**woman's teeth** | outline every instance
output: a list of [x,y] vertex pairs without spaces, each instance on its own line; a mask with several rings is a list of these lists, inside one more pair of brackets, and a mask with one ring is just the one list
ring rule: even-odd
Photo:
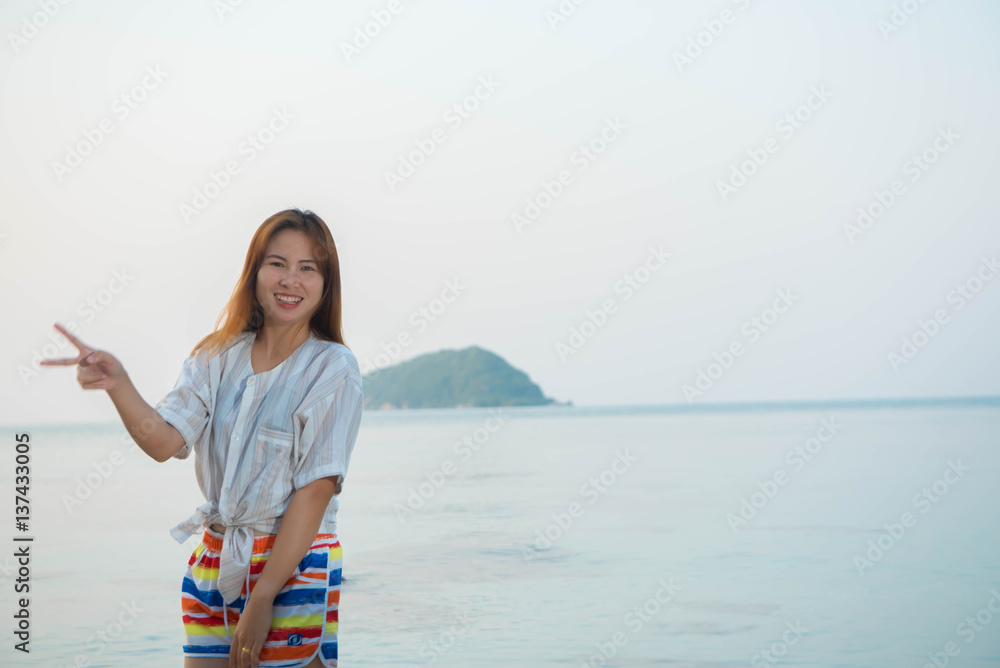
[[283,303],[291,304],[295,304],[299,302],[303,298],[295,298],[287,297],[276,295],[277,300]]

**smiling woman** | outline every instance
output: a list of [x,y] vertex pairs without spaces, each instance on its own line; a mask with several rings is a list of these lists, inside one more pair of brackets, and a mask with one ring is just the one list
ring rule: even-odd
[[200,530],[203,538],[190,556],[181,587],[185,667],[336,667],[337,663],[342,549],[336,533],[338,500],[360,425],[363,401],[360,365],[342,337],[339,261],[333,238],[325,223],[314,213],[291,209],[271,216],[259,228],[250,243],[242,274],[212,333],[200,340],[184,363],[174,389],[152,408],[140,397],[120,363],[109,352],[92,350],[63,328],[58,328],[81,351],[77,358],[45,361],[51,365],[79,364],[78,380],[85,389],[106,389],[135,442],[157,462],[186,458],[194,450],[197,480],[206,500],[189,518],[171,528],[171,535],[181,544]]

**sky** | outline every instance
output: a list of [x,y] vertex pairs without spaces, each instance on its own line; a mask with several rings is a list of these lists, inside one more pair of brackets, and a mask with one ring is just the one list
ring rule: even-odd
[[548,397],[580,405],[675,404],[1000,395],[996,331],[1000,324],[998,142],[1000,8],[986,0],[941,3],[748,1],[420,2],[95,1],[9,1],[0,5],[0,175],[5,214],[0,222],[0,267],[5,318],[0,424],[113,420],[118,416],[102,391],[82,391],[72,367],[41,368],[36,360],[76,354],[51,326],[60,321],[91,346],[115,354],[150,405],[169,391],[194,343],[211,330],[239,275],[251,237],[266,217],[288,207],[311,209],[328,222],[341,260],[346,341],[365,370],[439,350],[481,345],[527,373]]

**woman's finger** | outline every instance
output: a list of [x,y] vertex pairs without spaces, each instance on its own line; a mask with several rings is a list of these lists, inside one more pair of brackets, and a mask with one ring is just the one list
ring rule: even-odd
[[91,367],[86,369],[80,369],[78,372],[78,377],[81,382],[92,382],[106,378],[108,376],[98,368]]
[[54,327],[68,339],[83,353],[88,354],[94,350],[81,341],[58,323],[54,323]]
[[241,668],[241,663],[240,659],[241,653],[241,645],[239,640],[234,633],[230,649],[228,665],[228,668]]
[[92,365],[96,365],[104,361],[104,354],[100,351],[94,351],[87,355],[81,353],[80,367],[87,367]]
[[79,357],[73,358],[47,359],[40,360],[40,365],[49,365],[53,366],[62,365],[72,365],[77,364],[81,359],[80,355]]

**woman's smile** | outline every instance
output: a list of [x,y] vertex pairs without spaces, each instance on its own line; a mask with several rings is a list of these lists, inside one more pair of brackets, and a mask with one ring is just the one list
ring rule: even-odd
[[285,293],[276,293],[275,297],[278,304],[285,308],[291,309],[296,307],[303,299],[302,297],[290,295]]

